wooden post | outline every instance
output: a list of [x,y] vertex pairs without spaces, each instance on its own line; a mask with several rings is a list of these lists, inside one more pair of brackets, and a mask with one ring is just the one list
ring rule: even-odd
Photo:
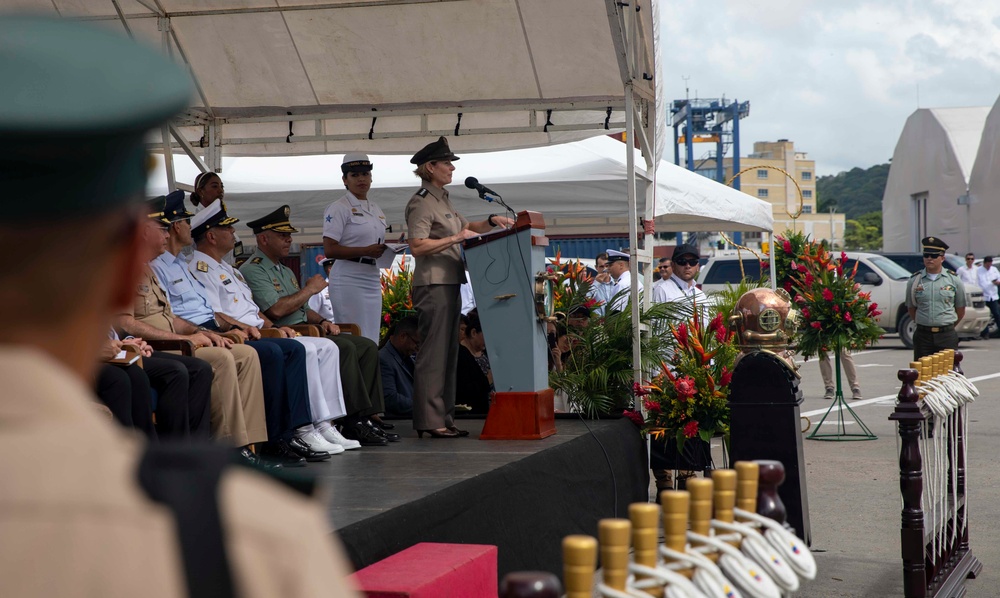
[[900,490],[903,501],[901,516],[901,554],[903,562],[904,594],[905,598],[925,598],[927,591],[927,582],[924,557],[924,524],[921,498],[923,485],[922,474],[922,460],[919,444],[920,428],[925,419],[917,403],[919,396],[914,384],[919,373],[912,369],[898,370],[897,376],[903,383],[898,396],[899,402],[889,420],[898,422],[898,433],[900,437]]

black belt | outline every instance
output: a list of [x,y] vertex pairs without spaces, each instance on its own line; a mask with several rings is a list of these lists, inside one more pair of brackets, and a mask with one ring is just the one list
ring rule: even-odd
[[941,326],[928,326],[917,324],[916,329],[924,332],[937,333],[944,333],[952,331],[956,326],[952,324]]
[[346,261],[350,261],[370,265],[377,265],[377,261],[375,258],[367,257],[357,257],[353,258],[340,258]]

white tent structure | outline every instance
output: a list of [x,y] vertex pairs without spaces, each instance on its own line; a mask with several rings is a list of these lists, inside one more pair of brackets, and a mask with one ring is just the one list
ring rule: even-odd
[[[194,104],[159,136],[170,189],[179,186],[174,178],[173,151],[183,151],[203,170],[223,171],[223,156],[293,156],[361,151],[371,154],[409,154],[443,134],[458,154],[546,145],[624,130],[628,140],[638,142],[645,170],[651,174],[641,214],[651,220],[655,210],[656,171],[665,138],[665,108],[660,106],[662,81],[658,61],[658,0],[271,0],[15,0],[17,8],[106,23],[157,44],[189,67],[198,92]],[[637,250],[638,201],[634,152],[626,151],[626,187],[634,282],[638,259],[651,260],[651,248]],[[638,322],[638,303],[633,301],[633,321]],[[637,341],[632,362],[639,364]]]
[[[550,227],[569,217],[620,217],[629,209],[623,189],[628,178],[624,143],[604,135],[571,143],[527,149],[465,155],[456,164],[456,182],[473,175],[503,196],[514,209],[531,209],[543,213]],[[223,176],[226,187],[227,207],[231,214],[247,222],[285,203],[291,205],[293,223],[305,233],[321,234],[323,212],[330,203],[345,194],[340,178],[341,155],[289,157],[223,158]],[[657,228],[672,231],[711,231],[736,229],[769,232],[774,224],[770,204],[665,161],[660,162],[656,178],[658,200],[654,216],[662,217]],[[374,156],[374,184],[369,196],[381,206],[395,232],[403,230],[405,204],[419,184],[407,156]],[[459,184],[450,186],[452,200],[461,212],[472,217],[501,210],[480,200],[475,192]],[[193,164],[176,163],[178,181],[193,181],[198,172]],[[152,175],[149,195],[166,193],[165,177],[161,174]],[[646,190],[648,175],[642,170],[637,171],[640,194]]]
[[989,226],[996,221],[982,220],[969,203],[970,186],[984,128],[990,108],[986,107],[918,109],[908,118],[895,149],[883,199],[883,248],[887,251],[919,251],[920,239],[931,234],[946,240],[955,252],[962,253],[970,249],[974,222],[981,222],[981,226]]
[[970,224],[969,228],[970,238],[969,250],[976,252],[976,256],[995,255],[1000,249],[1000,229],[997,225],[1000,220],[1000,97],[987,115],[970,180],[970,199],[968,207]]

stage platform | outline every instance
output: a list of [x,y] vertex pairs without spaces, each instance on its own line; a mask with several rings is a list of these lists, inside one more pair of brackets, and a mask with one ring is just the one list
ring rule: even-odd
[[355,567],[359,569],[421,541],[490,544],[499,546],[499,576],[514,570],[546,570],[561,574],[561,541],[564,536],[576,533],[596,534],[598,519],[626,515],[629,503],[646,500],[649,485],[644,444],[637,429],[628,419],[604,420],[556,419],[557,434],[543,440],[521,441],[484,441],[477,438],[485,420],[463,419],[457,424],[472,434],[464,439],[417,439],[410,420],[393,421],[404,440],[398,443],[346,452],[324,463],[309,464],[308,469],[330,489],[329,517]]

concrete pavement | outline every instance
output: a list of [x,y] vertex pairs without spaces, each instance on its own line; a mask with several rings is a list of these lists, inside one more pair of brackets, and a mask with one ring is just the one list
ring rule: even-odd
[[[913,355],[893,336],[868,351],[855,355],[864,401],[848,401],[878,440],[845,443],[804,440],[813,547],[820,571],[816,580],[807,584],[798,595],[814,597],[865,597],[902,596],[902,565],[899,542],[901,500],[899,491],[897,439],[893,422],[888,421],[900,386],[895,373],[908,365]],[[970,408],[968,437],[970,537],[973,552],[985,566],[979,579],[967,581],[968,596],[1000,596],[1000,504],[994,498],[1000,479],[996,439],[1000,434],[1000,405],[994,399],[1000,379],[1000,340],[962,342],[964,373],[975,382],[982,395]],[[800,367],[801,385],[805,399],[801,409],[816,424],[831,402],[822,398],[824,387],[815,358]],[[849,397],[846,378],[841,379]]]

